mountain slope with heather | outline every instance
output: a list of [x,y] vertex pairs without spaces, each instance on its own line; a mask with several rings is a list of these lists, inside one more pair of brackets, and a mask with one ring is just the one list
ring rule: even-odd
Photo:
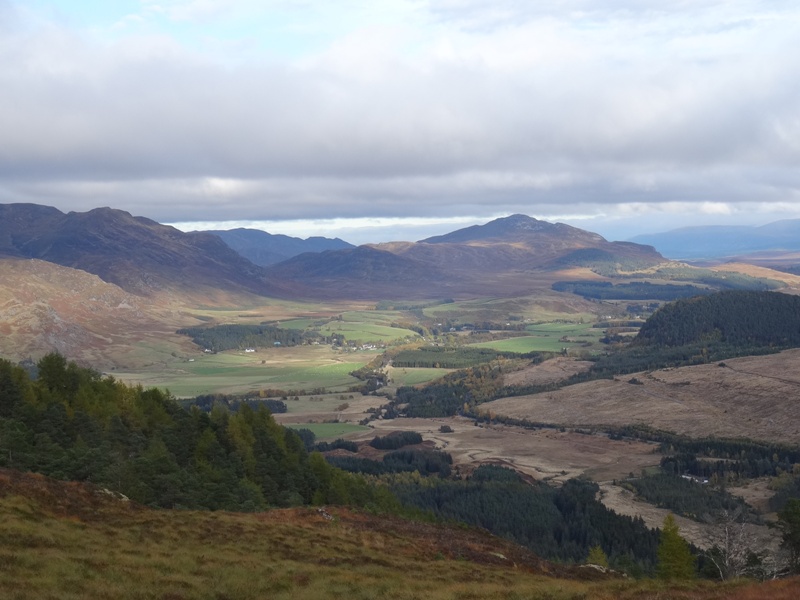
[[366,598],[451,600],[457,598],[591,598],[597,600],[630,600],[653,597],[710,600],[795,599],[800,591],[798,578],[759,583],[743,581],[721,584],[711,582],[673,583],[626,579],[585,567],[555,565],[514,544],[475,529],[410,521],[387,515],[378,516],[345,508],[316,509],[310,508],[276,509],[256,514],[149,509],[92,484],[63,482],[0,468],[0,517],[4,525],[0,534],[1,591],[6,599],[27,600],[49,597],[71,600],[94,598],[222,598],[294,600],[338,598]]
[[56,209],[29,204],[0,204],[0,254],[42,260],[92,273],[130,293],[145,296],[176,290],[224,289],[266,295],[280,293],[280,288],[265,279],[260,269],[239,255],[215,235],[203,232],[187,233],[142,217],[135,217],[126,212],[108,208],[99,208],[83,213],[62,213]]

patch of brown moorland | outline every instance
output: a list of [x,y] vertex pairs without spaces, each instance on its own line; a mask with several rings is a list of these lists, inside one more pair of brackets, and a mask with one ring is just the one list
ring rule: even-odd
[[593,363],[589,361],[583,361],[565,357],[556,357],[539,364],[527,366],[523,369],[505,374],[503,384],[509,386],[542,385],[563,381],[573,375],[588,371]]
[[0,468],[0,498],[16,495],[21,495],[48,509],[48,513],[60,517],[66,517],[89,520],[104,512],[127,512],[144,510],[142,506],[130,501],[124,495],[87,483],[60,481],[37,473],[16,471],[12,469]]
[[[609,439],[606,435],[591,435],[553,429],[531,429],[497,424],[476,426],[474,420],[458,417],[432,419],[412,418],[373,421],[371,425],[375,430],[347,435],[347,439],[368,441],[377,435],[385,435],[393,431],[415,431],[420,433],[426,442],[434,442],[437,447],[452,455],[455,467],[464,472],[469,472],[479,465],[488,463],[506,466],[534,479],[559,484],[571,478],[585,476],[600,481],[625,478],[631,471],[638,473],[641,469],[659,464],[660,456],[654,452],[656,445],[647,443]],[[445,424],[453,433],[444,433],[439,430]]]
[[481,405],[480,410],[516,418],[555,424],[595,426],[640,424],[691,436],[742,437],[771,442],[800,443],[800,404],[793,401],[800,391],[800,348],[771,355],[747,357],[727,360],[723,363],[692,366],[621,376],[612,380],[601,380],[569,386],[555,391],[502,399]]

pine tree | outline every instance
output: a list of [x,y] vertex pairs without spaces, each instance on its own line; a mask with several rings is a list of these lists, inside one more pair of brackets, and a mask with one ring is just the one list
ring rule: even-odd
[[695,559],[690,550],[688,543],[680,536],[678,527],[673,515],[669,514],[664,520],[657,552],[658,559],[657,572],[658,576],[663,579],[691,579],[695,577]]

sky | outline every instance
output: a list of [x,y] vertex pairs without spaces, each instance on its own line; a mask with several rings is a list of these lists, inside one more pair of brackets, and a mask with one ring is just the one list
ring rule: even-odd
[[800,5],[795,1],[593,0],[0,0],[0,203],[31,202],[74,212],[107,205],[188,230],[245,226],[302,237],[324,235],[357,243],[418,239],[515,213],[572,224],[613,239],[701,224],[754,225],[800,216]]

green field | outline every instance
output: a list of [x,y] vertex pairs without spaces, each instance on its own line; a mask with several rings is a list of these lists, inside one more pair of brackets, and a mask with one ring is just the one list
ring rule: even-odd
[[528,325],[525,330],[536,335],[552,335],[556,334],[560,336],[566,335],[569,336],[595,336],[602,337],[602,329],[592,327],[593,323],[573,323],[551,322],[549,323],[541,323]]
[[343,321],[361,323],[368,323],[384,325],[390,325],[391,323],[404,320],[404,314],[399,311],[386,311],[373,310],[369,311],[351,311],[343,312],[341,315]]
[[303,330],[311,328],[317,323],[325,319],[299,318],[289,320],[276,322],[275,326],[282,329],[299,330]]
[[526,331],[533,335],[473,344],[477,347],[483,347],[501,351],[524,353],[538,351],[559,352],[566,348],[582,347],[585,343],[595,347],[599,344],[599,339],[605,334],[601,328],[594,328],[589,324],[555,322],[530,325],[526,327]]
[[232,352],[199,355],[191,362],[174,363],[165,368],[161,365],[135,372],[117,372],[112,374],[120,380],[149,387],[168,388],[176,397],[192,397],[203,394],[216,393],[239,393],[267,388],[288,389],[299,389],[326,388],[332,391],[343,391],[360,382],[348,374],[363,366],[375,356],[374,352],[348,353],[334,350],[327,346],[300,346],[289,348],[264,349],[254,353]]
[[350,433],[366,431],[370,429],[368,427],[346,423],[302,423],[300,424],[287,424],[284,426],[294,429],[310,429],[315,435],[317,440],[336,439]]
[[392,368],[390,374],[392,381],[392,385],[399,387],[415,385],[429,382],[439,378],[452,371],[452,369],[430,368]]
[[389,342],[406,338],[415,338],[419,337],[417,333],[406,329],[392,327],[365,322],[353,322],[352,321],[332,321],[319,328],[320,332],[326,335],[340,334],[348,341],[373,342]]
[[549,352],[559,352],[573,344],[561,341],[556,337],[524,336],[502,340],[498,340],[470,345],[470,347],[477,347],[488,348],[500,351],[520,353],[525,353],[538,351]]
[[352,403],[357,398],[361,398],[361,395],[357,393],[347,393],[343,394],[330,394],[311,396],[299,396],[298,400],[294,400],[294,396],[288,398],[285,402],[287,409],[287,414],[296,414],[317,413],[324,412],[335,413],[337,408],[344,403]]

